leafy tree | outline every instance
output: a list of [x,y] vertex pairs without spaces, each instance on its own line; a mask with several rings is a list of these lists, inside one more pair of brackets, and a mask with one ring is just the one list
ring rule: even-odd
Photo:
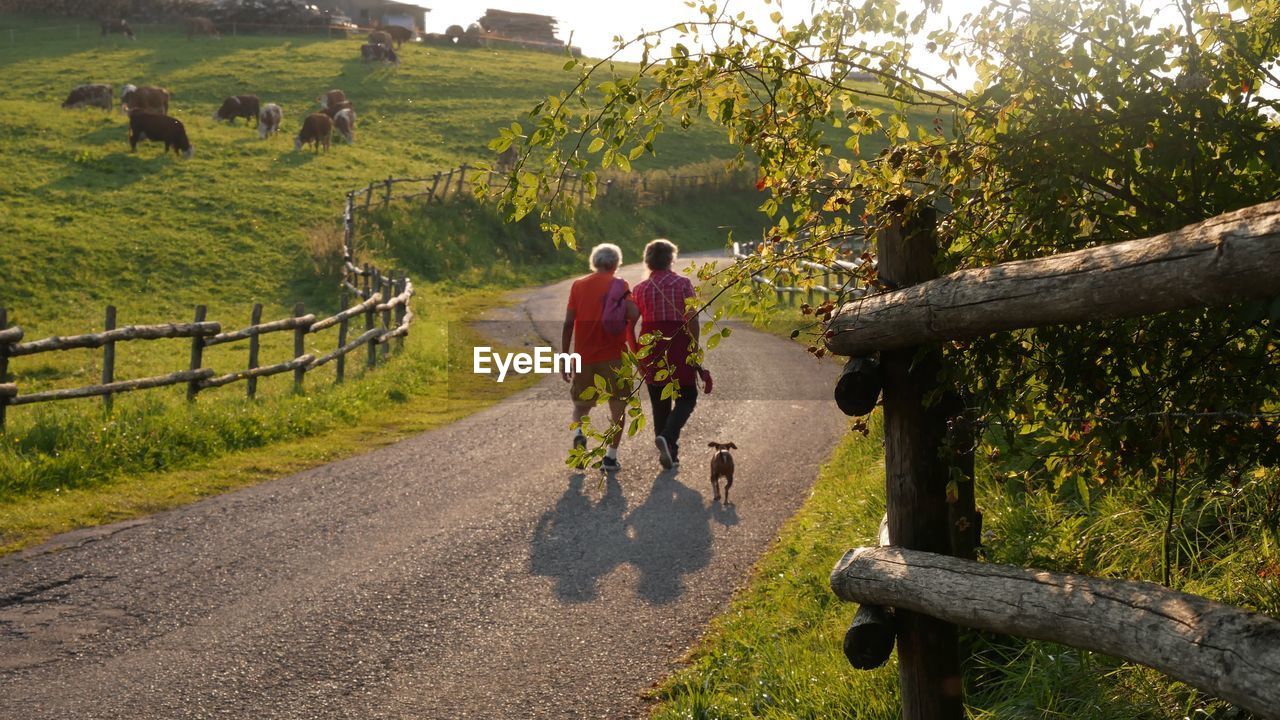
[[[710,121],[740,149],[737,161],[758,163],[764,210],[776,222],[749,263],[708,276],[738,302],[751,298],[750,274],[771,266],[803,276],[800,260],[828,263],[849,250],[840,240],[873,230],[886,217],[928,206],[940,209],[938,266],[941,273],[1149,236],[1232,210],[1280,197],[1280,134],[1275,117],[1280,87],[1275,61],[1280,52],[1280,1],[1178,0],[1172,22],[1156,22],[1143,8],[1126,0],[990,0],[983,9],[940,28],[940,0],[911,15],[892,0],[820,3],[811,18],[789,25],[775,12],[768,28],[710,2],[699,6],[700,19],[617,43],[643,48],[644,60],[634,72],[611,61],[566,63],[579,76],[576,88],[536,104],[525,122],[503,130],[492,148],[523,151],[501,200],[513,218],[538,210],[558,243],[576,241],[563,218],[572,214],[572,202],[555,191],[565,172],[582,172],[590,184],[598,168],[627,169],[643,155],[657,152],[664,129]],[[945,349],[953,381],[970,390],[987,454],[1033,487],[1051,486],[1084,503],[1101,485],[1191,473],[1239,486],[1247,468],[1279,465],[1280,364],[1274,334],[1280,301],[994,335]],[[838,304],[816,308],[815,336]],[[958,67],[976,71],[973,87],[957,86]],[[863,280],[875,286],[874,266],[867,263]]]

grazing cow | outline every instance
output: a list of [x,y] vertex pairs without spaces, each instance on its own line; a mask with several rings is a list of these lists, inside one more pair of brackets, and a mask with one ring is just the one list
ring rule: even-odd
[[82,84],[73,89],[62,105],[63,108],[78,108],[88,106],[100,107],[106,110],[111,110],[113,103],[113,95],[112,86],[108,84]]
[[152,111],[161,114],[167,114],[171,95],[166,89],[154,86],[147,86],[139,87],[127,83],[122,89],[121,98],[121,109],[125,112],[136,110]]
[[338,105],[347,101],[344,92],[338,89],[333,89],[322,95],[317,98],[317,102],[319,102],[322,108],[327,108]]
[[380,30],[375,30],[370,32],[367,39],[367,43],[371,45],[382,45],[391,48],[393,41],[391,35],[384,31]]
[[258,126],[260,139],[264,139],[270,135],[278,131],[282,120],[282,111],[279,105],[272,103],[266,103],[262,108],[259,115],[259,124]]
[[321,111],[332,119],[336,117],[341,111],[349,109],[354,110],[353,104],[345,100],[344,101],[328,106]]
[[106,37],[112,33],[120,33],[132,40],[137,40],[134,32],[125,19],[100,19],[101,36]]
[[354,109],[347,108],[341,110],[334,115],[333,120],[333,129],[343,136],[348,143],[354,143],[354,135],[356,123],[356,117]]
[[388,49],[386,46],[379,44],[365,44],[360,47],[362,61],[366,63],[377,60],[384,60]]
[[403,42],[410,41],[417,35],[414,30],[402,26],[394,25],[390,25],[385,28],[385,32],[394,40],[396,49],[402,48]]
[[214,24],[210,19],[203,17],[192,17],[186,19],[187,27],[187,36],[190,41],[197,35],[217,38],[221,37]]
[[184,157],[191,158],[194,153],[193,146],[189,141],[183,125],[180,121],[166,115],[140,111],[130,112],[129,140],[131,152],[135,152],[138,142],[146,140],[164,143],[166,154],[170,148]]
[[248,120],[252,118],[256,125],[259,121],[260,101],[257,95],[240,95],[226,98],[218,110],[213,115],[214,121],[227,121],[233,125],[236,118],[242,117]]
[[323,113],[314,113],[305,118],[301,131],[295,140],[295,151],[301,151],[304,144],[311,143],[317,153],[322,144],[326,152],[330,146],[333,124],[331,119]]

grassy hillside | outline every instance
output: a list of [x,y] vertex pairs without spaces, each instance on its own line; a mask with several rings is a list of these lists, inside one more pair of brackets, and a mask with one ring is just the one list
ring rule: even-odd
[[[34,331],[93,326],[106,302],[117,302],[132,321],[171,315],[171,309],[209,300],[241,306],[256,300],[287,306],[295,298],[316,295],[300,245],[306,227],[336,218],[342,191],[388,175],[419,175],[491,156],[485,145],[498,125],[509,123],[536,100],[572,82],[559,56],[544,53],[406,46],[399,69],[359,61],[359,39],[335,40],[309,37],[247,36],[189,42],[179,33],[145,27],[137,42],[86,34],[77,40],[71,23],[0,16],[0,30],[15,28],[14,41],[0,43],[0,69],[5,77],[6,118],[0,125],[0,152],[8,171],[0,175],[5,211],[0,216],[0,303],[11,308],[11,317]],[[85,82],[131,83],[163,85],[173,93],[171,114],[183,121],[197,153],[189,162],[163,156],[160,145],[147,144],[131,155],[126,142],[127,118],[118,111],[59,109],[70,87]],[[337,145],[327,154],[294,153],[291,138],[321,92],[341,87],[354,102],[360,117],[355,146]],[[210,116],[225,95],[251,93],[285,108],[284,133],[262,143],[251,128],[214,123]],[[653,165],[679,165],[731,153],[713,144],[709,127],[672,140]]]
[[[6,117],[1,123],[0,304],[31,338],[100,330],[106,304],[115,304],[120,324],[188,320],[197,302],[226,327],[246,325],[252,302],[265,304],[264,320],[283,317],[299,299],[317,314],[337,309],[336,276],[314,260],[333,247],[344,191],[390,175],[422,175],[486,158],[489,137],[537,100],[573,81],[557,55],[516,51],[405,47],[399,69],[360,63],[357,41],[255,35],[189,42],[175,30],[144,26],[136,42],[75,32],[74,23],[0,16],[0,66],[6,81]],[[488,208],[465,201],[444,206],[396,206],[373,217],[362,258],[411,271],[420,290],[414,306],[419,322],[404,355],[372,376],[332,390],[332,365],[307,376],[307,393],[294,397],[286,375],[262,381],[257,404],[243,402],[243,384],[202,393],[196,408],[187,407],[180,388],[120,396],[110,417],[89,400],[11,408],[0,448],[0,549],[13,549],[60,530],[146,513],[245,482],[225,471],[248,462],[254,479],[333,457],[320,446],[358,448],[357,443],[320,440],[373,417],[385,436],[440,424],[504,394],[478,387],[476,403],[452,404],[442,390],[449,324],[502,301],[506,290],[582,269],[583,255],[553,248],[534,222],[505,227]],[[690,248],[720,245],[726,226],[759,226],[754,197],[690,197],[668,208],[600,207],[581,216],[578,234],[584,245],[609,239],[633,251],[656,234],[675,236]],[[195,146],[195,158],[181,161],[152,143],[128,152],[126,117],[117,110],[59,108],[70,87],[86,82],[158,84],[174,93],[170,113],[183,121]],[[355,146],[336,143],[328,153],[294,152],[292,137],[321,92],[343,88],[361,114]],[[24,392],[96,383],[101,371],[101,350],[83,350],[14,359],[8,370]],[[285,108],[284,133],[262,142],[250,126],[217,124],[210,118],[223,96],[252,92]],[[117,380],[166,373],[186,366],[188,342],[123,343],[117,347]],[[705,128],[673,137],[650,168],[675,168],[731,153]],[[246,342],[206,350],[205,365],[224,372],[244,366]],[[292,357],[291,337],[283,332],[263,338],[263,365]],[[308,336],[306,351],[317,355],[332,349],[333,334]],[[349,364],[348,378],[361,378],[362,361]]]

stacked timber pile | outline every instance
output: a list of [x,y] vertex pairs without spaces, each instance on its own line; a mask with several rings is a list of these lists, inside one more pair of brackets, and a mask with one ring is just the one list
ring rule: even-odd
[[505,39],[539,43],[554,44],[563,47],[564,43],[555,37],[556,21],[553,17],[539,14],[511,12],[493,9],[487,9],[485,14],[478,21],[485,34]]

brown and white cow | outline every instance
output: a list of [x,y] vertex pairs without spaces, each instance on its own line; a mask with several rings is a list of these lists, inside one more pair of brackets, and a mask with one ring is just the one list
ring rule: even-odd
[[383,45],[389,48],[392,47],[393,41],[391,35],[382,30],[375,30],[370,32],[367,39],[367,43],[371,45]]
[[142,140],[164,142],[166,154],[171,148],[184,157],[191,158],[195,152],[188,138],[182,123],[176,119],[165,115],[137,110],[130,113],[129,141],[131,152],[136,152],[137,144]]
[[212,116],[215,121],[226,121],[230,124],[234,124],[235,119],[241,117],[245,118],[246,122],[251,118],[256,124],[259,122],[260,100],[257,95],[239,95],[226,98],[220,107]]
[[259,116],[259,124],[258,126],[260,139],[264,139],[278,131],[282,120],[282,111],[279,105],[272,103],[268,103],[262,106]]
[[62,105],[63,108],[78,108],[88,106],[100,107],[106,110],[111,110],[113,103],[113,92],[111,84],[84,84],[76,87],[72,90]]
[[355,110],[351,102],[344,100],[341,102],[327,106],[321,112],[329,116],[331,119],[336,118],[337,114],[344,110]]
[[345,138],[348,143],[354,143],[356,120],[356,115],[354,109],[350,108],[339,110],[333,117],[333,129]]
[[137,40],[134,32],[125,19],[102,19],[100,22],[101,36],[106,37],[112,33],[120,33],[132,40]]
[[333,89],[317,98],[317,102],[321,105],[322,109],[327,109],[330,107],[336,106],[347,101],[345,94],[342,90],[337,89]]
[[132,84],[126,84],[122,89],[120,98],[122,111],[129,112],[136,110],[142,110],[156,112],[160,114],[167,114],[171,95],[166,89],[154,86],[145,86],[139,87]]
[[333,125],[333,121],[323,113],[314,113],[305,118],[301,131],[295,140],[295,151],[301,151],[304,144],[311,143],[314,150],[318,152],[322,144],[326,152],[330,146]]
[[221,38],[213,21],[208,18],[202,17],[192,17],[186,19],[187,29],[187,36],[190,41],[197,35],[217,38]]

